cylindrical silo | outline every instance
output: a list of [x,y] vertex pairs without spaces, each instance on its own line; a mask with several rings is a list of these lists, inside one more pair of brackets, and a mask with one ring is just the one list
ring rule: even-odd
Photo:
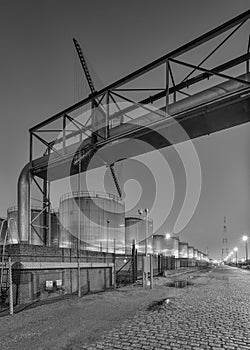
[[7,227],[7,220],[4,218],[0,218],[0,245],[3,245],[4,243]]
[[52,210],[51,213],[51,246],[54,247],[59,247],[60,239],[60,231],[61,227],[60,226],[59,215],[59,211],[57,210]]
[[164,249],[166,244],[165,241],[166,241],[166,237],[165,235],[155,234],[157,235],[153,235],[153,253],[156,254],[163,254]]
[[146,237],[147,239],[147,253],[151,253],[153,249],[152,247],[153,243],[153,220],[149,218],[145,217],[141,217],[140,215],[133,215],[135,216],[125,217],[125,238],[126,254],[131,254],[132,249],[133,239],[135,242],[136,248],[138,252],[145,253],[145,249]]
[[196,249],[194,249],[194,259],[198,259],[198,250]]
[[72,193],[63,195],[60,200],[59,215],[61,231],[59,246],[69,248],[76,247],[78,238],[79,236],[81,242],[81,246],[88,250],[95,250],[109,252],[114,252],[114,247],[117,253],[124,253],[125,239],[125,232],[124,221],[125,209],[124,202],[120,200],[117,196],[110,194],[105,194],[93,192],[74,192]]
[[155,254],[161,254],[167,256],[172,256],[173,254],[174,241],[173,241],[171,237],[166,237],[166,235],[162,234],[158,234],[153,236],[153,250]]
[[177,258],[179,257],[179,239],[176,237],[171,237],[169,238],[165,236],[167,235],[154,235],[154,244],[153,242],[154,248],[154,252],[166,256],[173,256]]
[[[42,209],[39,207],[32,207],[31,210],[31,231],[30,244],[35,245],[44,245],[44,232],[43,213],[41,213]],[[7,215],[8,225],[9,229],[8,244],[15,244],[19,243],[19,238],[17,226],[18,208],[16,207],[12,207],[7,210]]]
[[193,259],[194,257],[194,248],[192,246],[188,246],[188,257],[189,259]]
[[179,243],[179,258],[188,258],[188,243],[180,242]]
[[17,207],[11,207],[7,209],[7,219],[9,228],[7,240],[7,244],[15,244],[19,243],[19,239],[17,227],[17,222],[18,212]]

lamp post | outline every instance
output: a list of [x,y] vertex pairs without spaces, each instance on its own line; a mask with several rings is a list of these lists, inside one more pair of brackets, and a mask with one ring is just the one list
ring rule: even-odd
[[143,210],[144,209],[138,210],[139,215],[142,215],[145,211],[146,222],[145,237],[145,256],[147,256],[148,236],[148,208],[145,209]]
[[[144,272],[143,277],[144,287],[146,288],[148,281],[148,269],[149,265],[147,255],[148,257],[148,210],[149,212],[148,208],[143,209],[145,210],[138,210],[139,215],[143,215],[141,214],[145,213],[146,222],[145,237],[145,253],[144,268]],[[152,281],[152,276],[151,279]],[[151,287],[152,289],[152,284]]]
[[106,248],[108,254],[109,251],[109,225],[110,221],[111,220],[107,219],[107,243]]
[[236,260],[236,264],[237,266],[238,258],[237,257],[238,247],[236,247],[234,248]]
[[245,258],[247,262],[248,259],[248,246],[247,242],[248,240],[248,236],[244,235],[242,238],[242,239],[245,243]]

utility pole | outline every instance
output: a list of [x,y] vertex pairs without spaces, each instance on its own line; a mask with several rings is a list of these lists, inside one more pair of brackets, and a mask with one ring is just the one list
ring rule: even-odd
[[222,241],[222,263],[228,255],[228,244],[227,231],[226,216],[224,216],[223,234]]
[[242,239],[245,243],[245,258],[247,262],[248,259],[248,236],[244,235],[242,238]]
[[147,208],[143,210],[138,210],[139,215],[141,215],[144,213],[145,213],[145,217],[144,219],[146,223],[145,234],[145,255],[143,261],[143,284],[144,288],[146,288],[148,283],[148,275],[149,271],[151,273],[150,284],[150,288],[153,288],[153,277],[152,279],[153,271],[153,262],[152,264],[151,259],[148,255],[148,237],[149,233],[148,224],[148,208]]

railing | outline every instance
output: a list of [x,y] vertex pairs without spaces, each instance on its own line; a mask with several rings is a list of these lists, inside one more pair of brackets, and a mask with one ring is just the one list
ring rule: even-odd
[[99,192],[89,191],[79,191],[81,192],[77,192],[67,193],[61,196],[60,201],[61,204],[64,200],[82,197],[98,198],[109,199],[117,201],[115,202],[123,203],[123,202],[118,196],[111,194]]

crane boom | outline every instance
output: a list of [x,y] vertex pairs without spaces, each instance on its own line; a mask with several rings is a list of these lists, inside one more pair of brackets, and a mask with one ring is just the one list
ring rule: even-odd
[[93,94],[96,92],[94,86],[90,73],[88,69],[87,63],[85,59],[80,45],[76,39],[74,38],[73,37],[73,41],[79,58],[83,69],[89,86],[92,95]]
[[[83,69],[92,95],[96,92],[90,73],[88,69],[87,63],[85,59],[80,45],[76,39],[74,38],[73,37],[73,41],[79,58]],[[109,167],[114,182],[118,193],[120,198],[121,200],[122,198],[122,192],[117,178],[115,172],[114,168],[114,164],[110,164]],[[101,107],[100,111],[105,117],[105,112],[104,112]],[[96,104],[96,101],[93,102]]]

